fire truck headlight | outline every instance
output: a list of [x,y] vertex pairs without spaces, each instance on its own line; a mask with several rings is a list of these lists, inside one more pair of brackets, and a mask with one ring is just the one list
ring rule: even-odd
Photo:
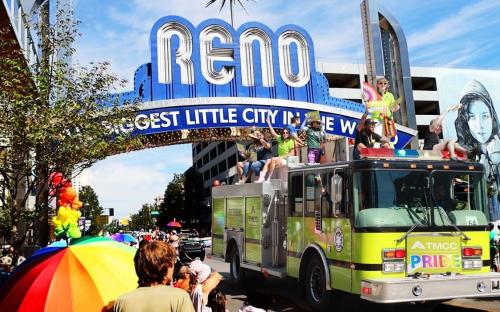
[[482,260],[480,259],[464,259],[463,262],[463,268],[466,269],[481,269],[482,267]]
[[383,265],[383,272],[386,273],[395,273],[404,272],[405,268],[405,262],[403,261],[395,261],[391,262],[384,262]]

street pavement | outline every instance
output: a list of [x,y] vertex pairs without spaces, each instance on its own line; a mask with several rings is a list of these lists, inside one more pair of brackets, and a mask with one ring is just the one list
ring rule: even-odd
[[[246,302],[256,307],[262,308],[268,311],[311,311],[307,304],[300,294],[295,280],[286,278],[285,279],[271,278],[266,279],[260,274],[256,272],[251,272],[245,281],[244,285],[240,285],[230,280],[229,269],[229,264],[215,259],[211,259],[209,255],[205,262],[222,275],[224,279],[219,286],[226,295],[227,300],[227,304],[226,308],[231,312],[236,311]],[[500,311],[500,298],[492,299],[457,299],[439,304],[438,303],[396,304],[389,305],[375,304],[368,303],[359,299],[359,296],[349,295],[343,295],[340,300],[335,300],[333,305],[330,311],[371,311],[398,312],[402,311],[407,312],[420,311],[446,312],[465,311]]]

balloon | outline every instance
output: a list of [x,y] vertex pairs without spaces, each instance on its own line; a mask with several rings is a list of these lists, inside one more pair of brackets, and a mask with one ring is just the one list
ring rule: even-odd
[[49,177],[49,179],[52,185],[55,187],[59,186],[59,185],[63,179],[63,174],[59,172],[52,172]]
[[67,232],[68,236],[68,237],[73,238],[77,238],[81,237],[81,232],[77,225],[71,224]]
[[78,197],[72,202],[71,207],[71,208],[75,210],[80,209],[83,205],[83,204],[78,198]]
[[71,187],[72,187],[72,183],[71,181],[67,179],[64,179],[61,181],[61,185],[66,188]]
[[76,197],[76,192],[73,187],[69,187],[65,188],[63,193],[61,194],[60,199],[64,202],[71,203]]
[[52,222],[56,227],[61,225],[63,223],[56,217],[58,216],[54,216],[52,219]]

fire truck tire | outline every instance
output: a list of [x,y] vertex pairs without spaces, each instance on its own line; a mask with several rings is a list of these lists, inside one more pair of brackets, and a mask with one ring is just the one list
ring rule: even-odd
[[244,270],[240,265],[240,259],[239,255],[238,250],[234,245],[232,249],[231,247],[230,260],[230,274],[231,280],[235,282],[242,283],[244,279]]
[[312,259],[307,268],[304,282],[306,298],[309,304],[310,304],[314,311],[322,311],[326,310],[330,301],[331,293],[327,290],[326,279],[326,275],[323,264],[320,258],[316,256]]

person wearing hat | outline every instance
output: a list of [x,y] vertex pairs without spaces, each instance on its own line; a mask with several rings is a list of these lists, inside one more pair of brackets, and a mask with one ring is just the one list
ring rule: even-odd
[[190,295],[195,311],[198,312],[210,311],[206,306],[208,302],[208,296],[211,291],[219,284],[223,277],[218,272],[212,272],[211,268],[200,260],[196,259],[190,263],[189,267],[190,275],[190,287],[189,291]]
[[264,182],[267,172],[269,166],[272,160],[271,144],[266,141],[263,134],[257,130],[247,136],[253,139],[253,143],[249,147],[247,151],[247,158],[249,158],[248,155],[256,154],[256,161],[245,161],[242,165],[242,176],[241,180],[236,183],[237,185],[246,183],[247,180],[250,176],[251,172],[253,172],[254,176],[259,178],[255,183],[260,183]]
[[362,118],[358,125],[355,140],[353,154],[353,160],[360,160],[360,152],[362,148],[371,148],[375,147],[375,143],[383,143],[382,147],[390,148],[390,140],[383,136],[381,136],[374,132],[376,122],[371,119],[367,119],[367,113],[365,113]]
[[[320,163],[321,154],[322,154],[321,144],[325,142],[326,138],[326,134],[322,127],[322,122],[319,118],[319,113],[318,115],[314,115],[309,119],[305,120],[301,128],[303,130],[305,130],[307,136],[306,140],[307,144],[307,151],[308,163]],[[305,126],[305,121],[309,120],[309,126]]]
[[[376,85],[376,89],[380,96],[379,100],[374,100],[369,102],[370,111],[371,119],[376,122],[375,132],[380,135],[384,134],[383,127],[385,120],[393,121],[393,112],[399,111],[400,107],[398,101],[396,101],[393,94],[389,90],[389,81],[384,77],[380,77],[382,78],[377,79]],[[363,96],[363,101],[366,102],[366,100]]]

